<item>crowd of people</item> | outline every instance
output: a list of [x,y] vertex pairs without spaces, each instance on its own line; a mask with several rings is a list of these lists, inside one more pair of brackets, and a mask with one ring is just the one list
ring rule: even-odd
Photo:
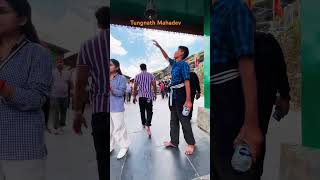
[[[140,112],[141,122],[142,128],[146,130],[148,137],[151,138],[151,128],[153,116],[153,102],[157,100],[158,90],[161,95],[162,99],[168,98],[168,103],[171,114],[168,118],[170,118],[170,134],[171,140],[164,142],[164,146],[168,148],[177,148],[179,144],[180,124],[181,124],[185,139],[188,145],[185,154],[192,155],[195,149],[195,141],[191,125],[192,114],[194,99],[199,99],[201,94],[200,83],[197,74],[193,72],[190,72],[190,67],[185,60],[189,54],[188,48],[184,46],[179,46],[172,60],[158,43],[154,41],[155,46],[160,49],[165,59],[169,61],[172,67],[171,80],[160,80],[158,83],[153,74],[147,71],[147,64],[141,64],[140,67],[141,72],[135,76],[136,77],[128,82],[122,74],[119,61],[111,58],[110,67],[110,79],[111,83],[110,92],[110,108],[111,115],[110,128],[110,153],[114,150],[115,143],[120,146],[120,151],[117,156],[118,160],[126,155],[129,149],[130,142],[129,144],[127,129],[124,119],[124,102],[130,102],[128,96],[133,96],[133,102],[135,105],[138,101]],[[182,113],[185,110],[189,112],[187,115]]]

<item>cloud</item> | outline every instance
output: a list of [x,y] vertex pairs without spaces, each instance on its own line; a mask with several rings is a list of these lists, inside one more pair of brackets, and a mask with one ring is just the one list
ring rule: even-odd
[[125,64],[123,64],[121,68],[123,73],[123,74],[127,75],[131,77],[135,77],[140,71],[140,64],[144,63],[148,65],[147,60],[142,57],[138,57],[140,58],[129,59],[129,61]]
[[185,46],[189,46],[196,42],[196,41],[201,40],[202,37],[200,36],[191,35],[187,34],[170,32],[165,31],[161,31],[145,29],[144,32],[144,40],[147,46],[153,46],[152,40],[156,40],[164,49],[171,49],[176,48],[181,45]]
[[[138,28],[130,28],[122,26],[112,25],[113,30],[120,34],[125,33],[125,40],[122,39],[123,43],[132,44],[137,42],[142,43],[145,49],[144,53],[139,56],[140,57],[134,58],[130,57],[127,53],[125,57],[127,59],[122,63],[121,67],[124,74],[133,77],[137,75],[140,71],[139,65],[142,63],[146,64],[149,72],[154,72],[166,68],[169,64],[163,57],[159,49],[154,46],[152,42],[153,39],[157,40],[160,44],[167,52],[171,57],[179,45],[189,46],[188,47],[195,45],[193,44],[197,42],[204,40],[202,36],[198,36],[180,33],[175,33],[171,32],[154,30]],[[115,39],[111,35],[111,53],[115,50],[112,47],[115,43],[119,48],[123,46],[120,41]],[[134,49],[126,49],[129,51],[134,51]],[[116,41],[114,43],[112,41]]]
[[127,52],[122,46],[122,42],[116,39],[110,34],[110,50],[111,54],[116,55],[118,55],[123,56],[127,54]]
[[153,53],[149,55],[151,56],[146,57],[142,57],[133,59],[130,59],[128,63],[123,65],[121,67],[124,74],[129,76],[132,77],[136,76],[139,72],[140,74],[140,64],[145,63],[147,66],[148,72],[150,72],[152,73],[159,70],[166,68],[169,64],[169,63],[165,61],[161,54],[155,53]]
[[147,59],[150,64],[150,71],[152,72],[163,69],[169,65],[164,59],[159,49],[155,47],[152,41],[152,40],[156,40],[168,54],[168,55],[172,57],[178,46],[182,45],[187,47],[193,45],[195,42],[204,40],[202,36],[191,35],[187,34],[170,32],[153,30],[145,29],[144,32],[144,41],[146,45],[147,52],[152,52],[148,55]]

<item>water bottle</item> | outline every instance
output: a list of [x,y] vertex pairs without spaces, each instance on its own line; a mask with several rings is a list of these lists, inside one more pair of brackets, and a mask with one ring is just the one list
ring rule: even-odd
[[252,163],[252,159],[250,150],[248,145],[244,143],[242,143],[236,147],[232,158],[231,162],[233,169],[239,172],[246,172],[251,169]]
[[183,115],[184,116],[188,116],[190,112],[189,108],[185,106],[183,106],[182,116]]

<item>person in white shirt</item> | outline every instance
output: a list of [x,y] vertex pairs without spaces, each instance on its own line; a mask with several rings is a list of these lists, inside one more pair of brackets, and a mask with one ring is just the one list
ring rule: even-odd
[[57,134],[63,134],[63,128],[66,124],[66,115],[69,104],[69,100],[70,92],[73,88],[72,77],[72,73],[64,68],[64,63],[61,57],[58,57],[57,64],[57,68],[53,70],[53,82],[51,96],[52,103],[54,110],[53,116],[54,122],[54,133]]

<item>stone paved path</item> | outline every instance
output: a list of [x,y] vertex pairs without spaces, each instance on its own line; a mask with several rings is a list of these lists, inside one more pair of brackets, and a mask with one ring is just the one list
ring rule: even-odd
[[[210,173],[210,137],[196,126],[197,111],[194,112],[192,123],[196,141],[197,143],[197,148],[193,156],[186,156],[184,152],[186,145],[181,130],[180,137],[180,144],[179,149],[165,149],[162,143],[169,138],[169,130],[170,112],[167,105],[167,100],[158,99],[154,105],[154,115],[152,123],[152,138],[148,139],[145,130],[142,129],[140,120],[139,107],[131,103],[126,105],[126,109],[125,118],[131,144],[129,152],[127,156],[121,160],[117,160],[116,157],[119,149],[116,149],[111,155],[111,180],[190,180]],[[199,105],[203,105],[203,99],[201,99],[195,103],[196,110]]]

